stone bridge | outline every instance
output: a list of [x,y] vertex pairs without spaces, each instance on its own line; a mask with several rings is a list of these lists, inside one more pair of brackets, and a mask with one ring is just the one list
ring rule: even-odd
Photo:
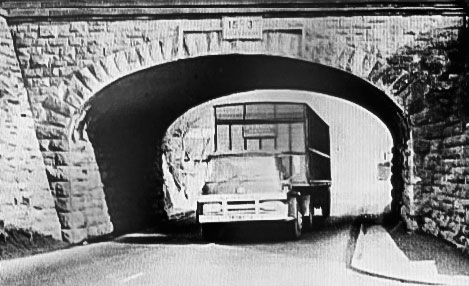
[[[318,92],[352,101],[375,114],[390,130],[394,140],[392,176],[392,212],[412,229],[420,228],[463,247],[469,245],[469,169],[468,39],[467,6],[461,1],[376,1],[305,1],[281,2],[253,0],[191,3],[164,1],[121,1],[76,2],[58,1],[6,1],[0,5],[0,219],[11,225],[32,230],[74,243],[110,234],[127,232],[156,224],[165,218],[161,163],[161,140],[168,126],[190,108],[217,97],[257,89],[292,89]],[[246,25],[237,31],[233,25]]]

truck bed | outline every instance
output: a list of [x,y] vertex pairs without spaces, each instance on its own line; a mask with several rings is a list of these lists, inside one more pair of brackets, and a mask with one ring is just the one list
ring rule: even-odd
[[281,180],[290,180],[292,184],[300,186],[319,184],[331,181],[330,155],[329,126],[319,115],[306,104],[301,103],[260,102],[256,103],[244,103],[219,105],[214,107],[215,119],[215,156],[257,156],[261,154],[277,156],[277,166],[281,173]]

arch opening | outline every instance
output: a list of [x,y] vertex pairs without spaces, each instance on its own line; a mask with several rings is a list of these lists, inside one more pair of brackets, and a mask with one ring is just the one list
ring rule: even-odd
[[263,89],[284,89],[317,92],[350,101],[366,109],[378,117],[387,127],[393,139],[392,195],[393,199],[391,207],[393,216],[398,218],[404,187],[405,157],[406,143],[409,138],[407,124],[402,112],[396,104],[383,92],[364,80],[342,71],[321,65],[293,59],[259,55],[225,55],[202,57],[178,61],[157,66],[132,74],[113,83],[99,92],[92,98],[85,118],[88,136],[93,146],[100,170],[110,216],[116,233],[131,231],[154,225],[155,221],[165,216],[161,154],[161,141],[167,129],[178,117],[191,108],[215,98],[242,92]]
[[[165,194],[169,196],[167,208],[170,216],[176,218],[196,210],[197,199],[201,198],[203,188],[208,177],[214,179],[213,174],[223,173],[223,170],[214,169],[209,159],[216,149],[222,152],[238,151],[242,149],[255,152],[267,149],[275,154],[274,139],[261,139],[261,143],[256,139],[252,139],[251,144],[242,146],[244,137],[237,125],[231,125],[231,131],[225,126],[216,129],[214,109],[216,106],[246,104],[285,104],[306,104],[329,125],[331,173],[332,183],[330,188],[331,198],[330,214],[335,218],[365,215],[376,218],[388,215],[391,201],[390,162],[392,158],[392,138],[389,131],[383,123],[373,115],[361,107],[347,101],[325,95],[311,92],[288,90],[255,90],[214,99],[189,110],[176,120],[168,129],[163,141],[163,165]],[[285,123],[276,139],[288,137],[282,130],[287,130]],[[323,211],[318,209],[314,213],[319,216]],[[301,136],[298,136],[296,142],[301,142]],[[301,143],[294,148],[301,149]],[[226,144],[231,138],[231,146]],[[315,130],[309,136],[315,136]],[[217,136],[218,144],[215,143]],[[285,141],[280,140],[285,145]]]

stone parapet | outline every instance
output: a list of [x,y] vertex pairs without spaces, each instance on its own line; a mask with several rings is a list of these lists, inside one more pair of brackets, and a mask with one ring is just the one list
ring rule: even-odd
[[0,8],[4,8],[8,13],[10,21],[17,22],[31,21],[35,22],[39,19],[74,19],[78,18],[85,19],[124,19],[134,20],[138,18],[154,19],[169,18],[200,18],[200,16],[209,17],[223,15],[268,15],[296,17],[301,16],[315,16],[338,15],[342,16],[359,15],[372,15],[381,14],[385,15],[450,14],[462,14],[465,8],[463,1],[452,0],[428,1],[423,0],[407,1],[390,0],[386,1],[380,0],[365,0],[355,1],[351,0],[331,1],[326,0],[318,1],[295,1],[295,7],[291,7],[292,1],[266,1],[262,0],[242,1],[156,1],[145,0],[135,1],[40,1],[4,1],[0,4]]

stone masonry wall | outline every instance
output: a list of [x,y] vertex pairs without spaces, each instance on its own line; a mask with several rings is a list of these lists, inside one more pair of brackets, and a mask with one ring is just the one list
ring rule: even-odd
[[61,230],[54,206],[54,201],[48,186],[44,163],[35,134],[35,125],[31,112],[26,90],[24,86],[20,68],[17,61],[10,30],[4,18],[0,17],[0,220],[4,221],[6,227],[18,228],[51,236],[56,239],[61,239]]
[[[392,161],[407,166],[403,177],[398,173],[393,180],[402,180],[405,186],[403,215],[410,222],[418,222],[423,229],[463,245],[468,236],[464,229],[468,222],[467,185],[467,132],[460,102],[468,95],[462,84],[468,80],[462,57],[466,52],[460,45],[463,31],[464,16],[422,16],[367,16],[264,19],[264,31],[262,40],[224,40],[221,31],[221,19],[191,20],[138,20],[47,22],[17,24],[11,27],[21,68],[25,76],[36,126],[36,135],[40,142],[52,189],[63,213],[77,215],[70,221],[87,221],[87,217],[94,217],[90,224],[68,225],[66,219],[61,219],[63,229],[80,229],[80,234],[68,240],[78,240],[87,236],[103,234],[111,231],[106,204],[102,194],[100,172],[95,161],[93,145],[85,138],[72,140],[70,134],[75,134],[75,118],[85,114],[87,102],[103,87],[124,76],[145,68],[179,59],[206,55],[239,53],[275,55],[296,58],[344,70],[372,83],[392,98],[405,113],[410,123],[412,140],[406,146],[396,146],[395,155],[404,152],[409,155],[405,162]],[[81,198],[83,193],[93,193],[95,209],[86,203],[74,211],[59,198],[59,193],[67,203],[73,198]],[[98,226],[99,232],[88,232],[91,226]]]
[[[27,104],[28,110],[23,112],[27,117],[17,117],[24,122],[18,129],[31,137],[27,140],[17,140],[26,144],[34,145],[35,152],[30,161],[26,160],[26,164],[40,163],[40,168],[30,167],[30,171],[41,172],[42,176],[30,177],[45,189],[50,199],[47,206],[50,212],[49,225],[56,221],[55,236],[70,242],[79,242],[85,239],[99,236],[112,232],[112,227],[107,210],[99,171],[94,156],[93,148],[88,142],[78,141],[74,144],[69,144],[67,133],[61,132],[60,127],[68,126],[69,120],[64,116],[71,114],[71,107],[61,100],[42,94],[43,98],[42,104],[48,108],[46,114],[42,113],[52,124],[44,126],[43,121],[38,120],[38,109],[35,100],[38,96],[34,87],[38,87],[44,93],[44,84],[50,80],[46,68],[43,73],[37,75],[35,80],[26,81],[27,88],[34,96],[29,95],[32,112],[29,108],[29,102],[24,89],[23,105]],[[16,150],[22,150],[17,154],[24,154],[28,155],[27,150],[33,148],[26,145]],[[45,67],[31,59],[31,66],[37,67]],[[18,58],[21,62],[22,55],[20,51],[16,56],[13,54],[16,63]],[[30,78],[29,69],[23,69],[26,78]],[[9,79],[7,85],[14,86],[16,82]],[[16,74],[21,78],[19,66]],[[30,213],[26,216],[34,219],[34,215]],[[10,51],[14,53],[13,44]],[[10,36],[11,30],[6,30]],[[15,168],[21,168],[20,163]],[[21,217],[19,214],[13,217]],[[47,50],[43,51],[47,54]],[[35,202],[34,198],[31,202]]]
[[469,50],[467,44],[468,28],[461,35],[459,42],[437,47],[440,52],[433,52],[424,60],[427,73],[428,86],[423,93],[423,97],[419,98],[414,106],[421,111],[413,119],[416,135],[427,139],[416,140],[416,169],[422,181],[417,184],[422,229],[427,232],[451,242],[458,247],[469,251],[469,122],[468,60]]
[[469,169],[468,160],[469,128],[466,127],[468,106],[467,101],[468,93],[467,78],[467,47],[464,43],[467,31],[463,28],[458,33],[458,37],[450,39],[448,30],[437,29],[426,35],[422,35],[415,44],[404,48],[387,59],[387,64],[382,81],[392,81],[410,121],[412,140],[409,145],[412,162],[409,170],[413,175],[408,178],[412,191],[412,196],[404,199],[413,200],[414,209],[409,212],[423,231],[442,238],[469,251]]

